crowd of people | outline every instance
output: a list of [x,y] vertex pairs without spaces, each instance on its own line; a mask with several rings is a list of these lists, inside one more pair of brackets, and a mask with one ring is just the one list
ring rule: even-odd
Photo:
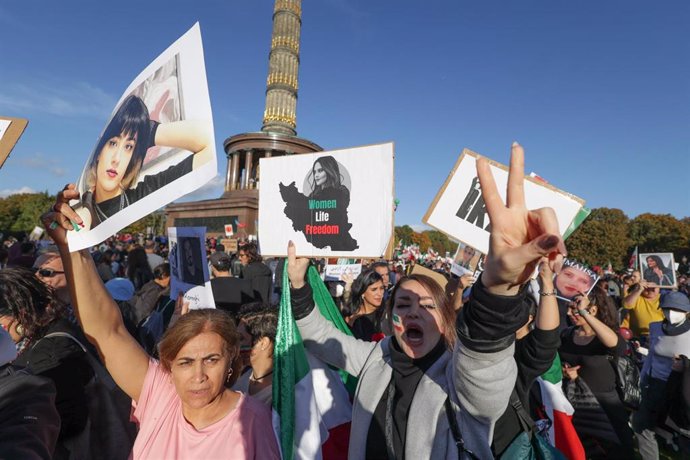
[[[350,333],[344,333],[323,316],[314,299],[315,284],[306,274],[312,264],[323,273],[326,262],[296,257],[297,247],[286,240],[288,258],[263,260],[254,241],[242,241],[231,255],[214,237],[205,242],[214,304],[190,310],[183,297],[171,298],[171,272],[166,238],[149,236],[112,237],[93,249],[69,253],[65,234],[83,221],[67,203],[79,194],[72,186],[60,191],[55,206],[41,217],[49,240],[39,243],[6,239],[0,253],[0,458],[94,458],[282,458],[272,424],[274,351],[284,275],[288,278],[292,312],[307,351],[320,361],[359,379],[353,393],[349,445],[324,458],[383,459],[452,458],[545,458],[565,458],[548,435],[550,424],[536,380],[560,362],[563,392],[574,408],[572,420],[581,454],[571,458],[635,458],[635,448],[644,460],[659,458],[659,439],[676,449],[677,456],[690,456],[690,431],[687,408],[690,401],[690,309],[687,258],[678,269],[676,288],[663,290],[636,269],[618,273],[594,267],[600,279],[589,292],[576,288],[571,302],[558,298],[553,276],[561,270],[567,252],[552,209],[526,210],[522,188],[522,148],[514,145],[508,182],[508,205],[503,205],[487,163],[479,160],[478,173],[491,225],[490,250],[475,273],[453,274],[450,258],[406,248],[390,260],[362,260],[361,274],[324,282]],[[619,373],[623,359],[638,368],[637,382]],[[624,385],[635,385],[641,396],[634,402],[620,391]],[[416,264],[446,279],[445,287],[416,268]]]

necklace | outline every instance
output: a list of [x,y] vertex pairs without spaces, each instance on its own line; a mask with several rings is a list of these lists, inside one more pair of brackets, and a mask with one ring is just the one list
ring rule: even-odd
[[254,382],[259,381],[267,377],[273,373],[273,370],[259,377],[255,377],[254,374],[253,369],[249,380],[256,381]]
[[[129,200],[125,192],[125,190],[121,190],[119,203],[119,207],[118,212],[124,209],[124,207],[129,206]],[[105,214],[97,203],[95,203],[95,207],[96,213],[98,217],[99,223],[103,222],[105,220],[109,217]]]

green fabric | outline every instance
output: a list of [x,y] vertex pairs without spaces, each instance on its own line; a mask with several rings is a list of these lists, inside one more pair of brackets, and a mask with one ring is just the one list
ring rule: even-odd
[[[312,288],[313,294],[313,299],[321,314],[329,321],[340,331],[347,335],[352,336],[352,332],[342,316],[322,279],[314,266],[310,266],[307,276],[308,281]],[[343,370],[338,370],[342,380],[350,395],[354,395],[357,384],[357,379]]]
[[556,354],[555,358],[551,366],[542,376],[543,379],[553,384],[556,384],[562,381],[562,368],[560,358],[558,354]]
[[591,210],[588,208],[583,206],[578,212],[569,226],[566,230],[563,236],[564,241],[578,228],[591,213]]
[[295,404],[295,387],[298,382],[307,375],[310,370],[301,337],[293,316],[291,307],[290,290],[286,265],[282,282],[282,295],[279,308],[279,317],[274,348],[273,407],[280,419],[280,441],[283,459],[292,459],[294,455],[294,440],[296,409]]
[[500,460],[565,460],[564,455],[559,451],[544,440],[541,436],[536,434],[530,440],[530,434],[523,431],[515,438],[504,452],[500,456]]

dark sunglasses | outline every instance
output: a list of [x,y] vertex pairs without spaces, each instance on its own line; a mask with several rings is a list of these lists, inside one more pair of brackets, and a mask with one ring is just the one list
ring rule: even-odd
[[47,268],[37,268],[36,267],[35,272],[36,273],[42,277],[43,277],[47,278],[52,277],[57,274],[62,274],[65,272],[63,271],[58,271],[53,269]]

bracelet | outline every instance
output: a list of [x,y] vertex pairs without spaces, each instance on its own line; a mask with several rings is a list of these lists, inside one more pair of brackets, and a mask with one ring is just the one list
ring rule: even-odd
[[557,294],[555,290],[550,292],[545,292],[540,290],[539,292],[540,296],[556,296]]

